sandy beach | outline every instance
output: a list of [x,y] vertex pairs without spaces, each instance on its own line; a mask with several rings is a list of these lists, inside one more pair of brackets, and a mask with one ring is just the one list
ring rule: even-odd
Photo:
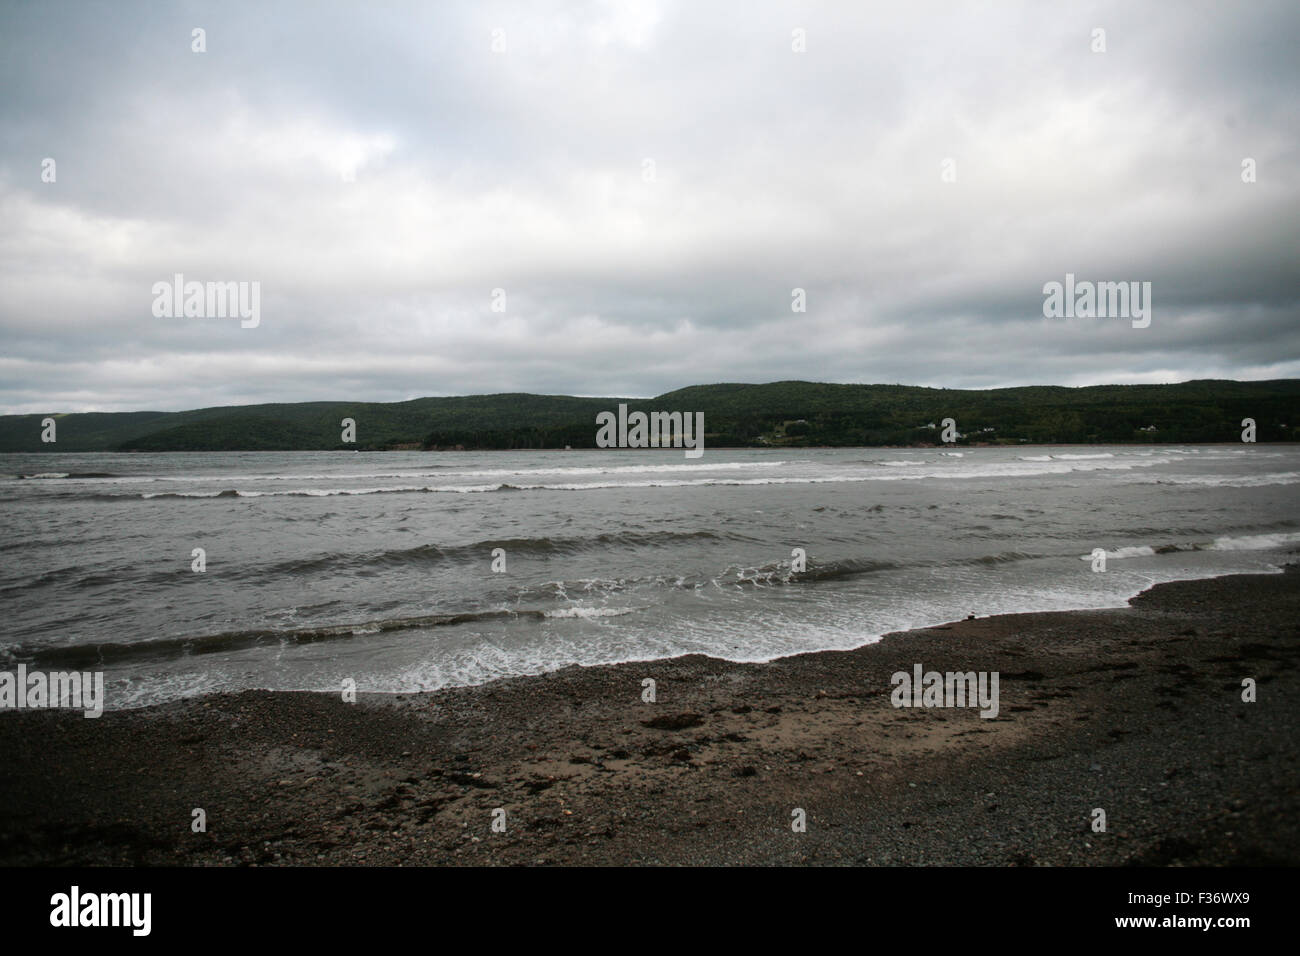
[[[700,656],[563,671],[426,694],[390,695],[248,692],[204,697],[90,719],[66,710],[0,713],[0,863],[7,865],[427,865],[446,864],[1251,865],[1300,863],[1299,674],[1300,573],[1292,565],[1285,574],[1236,576],[1159,585],[1118,609],[985,617],[894,635],[854,651],[806,654],[762,664],[737,664]],[[983,718],[975,708],[897,708],[891,705],[892,673],[927,670],[999,673],[997,718]],[[1258,701],[1242,702],[1242,679],[1256,680]],[[1105,833],[1090,826],[1097,807],[1106,811]],[[192,830],[195,808],[205,811],[206,833]],[[642,701],[644,679],[655,681],[655,703]],[[792,830],[796,809],[806,816],[806,833]]]

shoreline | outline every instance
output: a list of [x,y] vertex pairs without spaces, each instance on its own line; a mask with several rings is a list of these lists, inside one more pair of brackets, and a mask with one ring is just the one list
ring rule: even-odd
[[[113,864],[730,864],[1223,865],[1300,862],[1298,739],[1300,568],[1168,582],[1142,592],[1122,607],[999,615],[892,633],[853,650],[808,652],[760,663],[735,663],[699,655],[560,670],[423,693],[361,695],[350,705],[338,693],[248,691],[195,697],[84,719],[78,711],[0,712],[0,862],[10,865]],[[990,720],[974,709],[894,708],[890,675],[917,665],[927,670],[1000,672],[1000,713]],[[1241,702],[1241,677],[1257,680],[1257,702]],[[1106,809],[1107,832],[1092,832],[1090,814]],[[193,809],[204,808],[207,832],[191,831]],[[795,808],[806,811],[807,832],[790,830]],[[642,701],[644,678],[656,680],[656,703]],[[494,810],[504,810],[505,832],[493,832]]]
[[[1165,584],[1190,583],[1227,577],[1283,574],[1288,572],[1288,563],[1282,561],[1274,570],[1234,571],[1217,572],[1201,577],[1181,577],[1140,589],[1112,604],[1036,611],[1009,611],[962,619],[940,620],[878,635],[864,643],[847,648],[823,648],[798,651],[761,659],[739,660],[694,652],[665,657],[634,658],[620,661],[604,661],[591,664],[571,663],[530,673],[508,675],[470,684],[450,684],[430,690],[419,689],[357,693],[372,697],[427,695],[453,690],[483,688],[501,681],[541,679],[548,675],[573,668],[586,669],[605,667],[649,667],[659,663],[694,657],[715,661],[722,665],[767,665],[791,658],[809,655],[853,652],[877,644],[891,635],[942,629],[967,620],[1006,618],[1035,614],[1064,614],[1123,609],[1145,592]],[[268,688],[255,687],[232,691],[208,691],[128,706],[105,708],[105,713],[139,712],[212,697],[233,696],[244,693],[293,694],[317,694],[327,697],[338,696],[339,691],[308,688]],[[20,661],[29,671],[62,669],[85,670],[89,668],[78,658],[67,659],[67,651],[75,653],[80,649],[60,649],[61,660]],[[1293,550],[1286,556],[1291,557],[1300,552]]]

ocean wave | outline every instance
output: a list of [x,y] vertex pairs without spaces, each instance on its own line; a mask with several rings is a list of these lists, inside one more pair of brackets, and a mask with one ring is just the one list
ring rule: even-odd
[[554,556],[576,555],[610,550],[671,547],[709,541],[750,540],[727,532],[699,530],[684,532],[673,531],[657,532],[609,532],[588,536],[571,537],[551,536],[487,539],[459,544],[426,544],[410,548],[351,553],[325,553],[267,565],[250,565],[246,573],[254,578],[270,574],[293,574],[345,568],[394,568],[460,561],[490,561],[492,550],[502,548],[508,557],[522,555]]
[[[1200,551],[1252,551],[1277,549],[1300,543],[1300,532],[1275,532],[1263,534],[1238,536],[1221,536],[1212,541],[1177,544],[1167,544],[1156,547],[1148,545],[1127,546],[1114,549],[1105,549],[1107,559],[1111,560]],[[1080,556],[1080,560],[1087,561],[1093,560],[1091,554]]]
[[614,481],[429,485],[404,485],[383,487],[274,490],[169,491],[114,495],[86,495],[100,498],[185,499],[361,496],[365,495],[426,493],[441,494],[471,494],[526,491],[583,491],[625,488],[790,485],[943,479],[963,480],[996,477],[1031,477],[1094,470],[1126,470],[1155,466],[1157,460],[1125,462],[1049,462],[1035,468],[1017,461],[984,465],[964,464],[952,469],[929,470],[915,473],[850,473],[752,478],[732,477],[672,478]]
[[546,609],[493,609],[464,612],[380,619],[341,624],[279,629],[271,628],[251,628],[197,636],[173,636],[126,642],[110,642],[55,646],[8,645],[6,653],[12,660],[42,666],[86,667],[90,665],[113,665],[126,661],[142,659],[165,660],[195,655],[230,652],[262,646],[302,644],[341,640],[394,631],[451,626],[503,619],[546,619]]
[[55,646],[30,646],[19,643],[0,644],[0,657],[10,663],[22,662],[33,666],[89,669],[96,666],[115,666],[132,661],[165,661],[200,655],[239,652],[259,647],[297,645],[349,640],[398,631],[461,626],[496,621],[596,620],[635,613],[645,608],[629,607],[586,606],[575,603],[559,608],[499,608],[450,613],[376,619],[337,624],[288,628],[252,628],[195,636],[171,636],[127,642],[111,642]]
[[[775,461],[727,462],[709,462],[662,464],[478,469],[459,469],[451,465],[423,465],[408,469],[342,473],[286,473],[278,474],[230,472],[223,474],[187,476],[183,480],[194,482],[217,482],[232,484],[244,482],[329,481],[368,481],[388,479],[449,478],[497,478],[554,475],[561,476],[675,473],[725,471],[737,471],[778,468],[789,465],[810,463],[811,459],[786,459]],[[85,473],[71,477],[114,477],[126,481],[150,481],[169,480],[156,476],[122,476],[105,473]],[[50,475],[40,477],[69,477],[65,475]]]
[[[1137,557],[1154,556],[1157,552],[1154,547],[1143,545],[1139,546],[1129,546],[1112,549],[1104,549],[1107,560],[1120,560]],[[1080,555],[1080,560],[1092,561],[1092,554]],[[1189,548],[1185,549],[1172,546],[1165,546],[1170,550],[1192,550]]]
[[1210,487],[1261,487],[1271,485],[1286,485],[1300,483],[1300,472],[1289,471],[1287,472],[1276,472],[1257,475],[1240,475],[1172,476],[1164,475],[1143,480],[1139,479],[1133,483],[1175,485],[1184,486],[1188,485]]
[[58,480],[69,479],[73,480],[84,479],[98,479],[123,477],[116,474],[107,472],[71,472],[67,473],[57,472],[20,474],[13,476],[19,480]]
[[634,613],[639,609],[626,607],[594,607],[573,606],[544,611],[543,616],[549,619],[580,618],[585,619],[594,619],[606,617],[615,617]]
[[1228,536],[1217,538],[1208,548],[1218,551],[1262,550],[1285,547],[1293,544],[1300,543],[1300,532],[1285,532],[1235,537]]
[[542,468],[486,469],[445,472],[437,477],[506,477],[536,475],[564,475],[575,476],[584,475],[654,473],[684,473],[706,471],[740,471],[754,469],[778,468],[793,464],[809,463],[809,459],[733,462],[708,462],[643,465],[589,466]]

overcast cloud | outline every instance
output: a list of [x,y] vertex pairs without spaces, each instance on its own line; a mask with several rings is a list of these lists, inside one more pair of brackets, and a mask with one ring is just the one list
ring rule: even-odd
[[[0,402],[3,412],[171,409],[265,401],[373,400],[512,391],[645,397],[694,383],[796,379],[967,387],[1300,377],[1300,152],[1297,148],[1300,6],[1280,3],[443,3],[6,3],[0,10]],[[1082,279],[1151,281],[1155,308],[1149,329],[1121,319],[1044,319],[1042,286],[1070,272]],[[239,319],[154,317],[152,285],[178,272],[190,280],[261,282],[261,324],[241,329]],[[793,288],[806,289],[807,312],[791,312]],[[191,52],[193,28],[206,30],[206,53]],[[56,182],[42,182],[43,159],[56,160]],[[1245,158],[1255,160],[1257,182],[1241,181]],[[1093,29],[1104,28],[1106,52],[1093,52]],[[806,53],[792,50],[794,30],[805,30]],[[505,290],[505,312],[491,310],[496,288]]]

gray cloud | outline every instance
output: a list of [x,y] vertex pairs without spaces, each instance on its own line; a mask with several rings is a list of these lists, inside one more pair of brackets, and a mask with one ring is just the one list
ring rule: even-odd
[[[973,387],[1300,376],[1300,179],[1294,109],[1300,17],[1293,4],[921,5],[577,3],[558,4],[199,4],[162,10],[149,3],[5,5],[0,23],[0,409],[10,412],[181,408],[269,400],[398,400],[422,395],[514,391],[648,396],[690,383],[799,379]],[[1069,272],[1083,279],[1152,281],[1155,313],[1147,330],[1117,319],[1044,319],[1042,285]],[[262,324],[242,330],[237,319],[155,319],[150,287],[178,272],[190,279],[260,281]],[[206,29],[207,53],[190,52],[191,28]],[[57,160],[57,183],[40,181],[43,158]],[[791,312],[793,288],[806,289],[807,313]],[[1258,182],[1240,181],[1244,157],[1257,162]],[[1106,53],[1090,52],[1095,27],[1106,29]],[[793,29],[806,30],[807,53],[791,52]],[[490,309],[495,288],[506,290],[506,312]],[[946,158],[955,161],[956,182],[940,178]]]

